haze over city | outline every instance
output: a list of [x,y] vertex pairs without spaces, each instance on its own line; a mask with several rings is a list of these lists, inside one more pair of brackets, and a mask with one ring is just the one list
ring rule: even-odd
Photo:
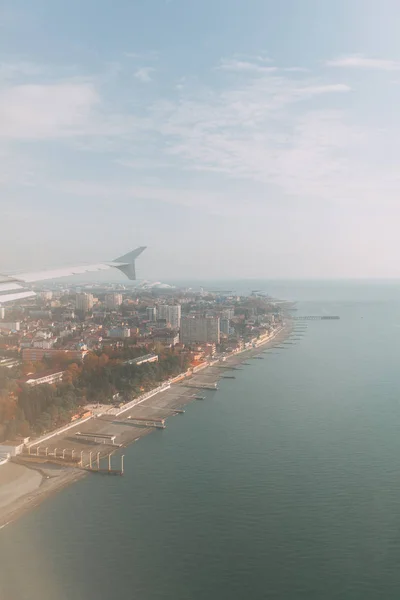
[[166,281],[181,278],[266,277],[275,278],[399,277],[398,199],[400,190],[397,160],[400,123],[396,108],[400,97],[399,3],[393,0],[383,2],[342,0],[334,2],[250,0],[246,3],[229,0],[151,0],[139,3],[120,0],[116,6],[100,0],[60,2],[3,1],[0,11],[0,159],[1,207],[0,270],[40,268],[85,261],[110,260],[140,245],[149,246],[140,261],[139,277]]
[[398,600],[400,586],[399,503],[400,409],[399,346],[400,302],[400,151],[400,0],[1,0],[0,13],[0,600],[223,600],[338,600]]

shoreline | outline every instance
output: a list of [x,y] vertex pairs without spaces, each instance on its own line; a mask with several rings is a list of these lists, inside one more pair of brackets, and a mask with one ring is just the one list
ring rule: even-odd
[[[9,501],[0,502],[0,530],[39,505],[48,498],[73,483],[87,476],[89,472],[83,469],[53,464],[39,460],[28,463],[17,459],[8,463],[0,468],[0,491],[9,486]],[[293,332],[293,321],[289,319],[286,323],[274,336],[262,341],[258,345],[227,356],[225,360],[214,364],[209,364],[182,382],[172,384],[170,388],[150,396],[134,406],[123,411],[125,418],[131,416],[159,419],[165,419],[176,415],[173,408],[181,408],[192,402],[200,391],[190,385],[217,384],[223,373],[223,367],[234,367],[244,363],[247,359],[260,354],[266,349],[285,340]],[[105,414],[91,420],[90,430],[111,431],[119,436],[119,447],[111,446],[105,451],[103,445],[95,446],[80,446],[88,453],[90,449],[102,452],[102,456],[120,450],[152,432],[155,428],[145,427],[133,427],[131,423],[116,420],[118,416]],[[79,445],[76,441],[62,435],[54,437],[53,444],[59,447],[75,448]],[[17,478],[20,482],[21,495],[15,488]],[[27,481],[30,481],[30,490],[23,492],[28,488]],[[37,474],[33,481],[32,470]],[[15,476],[18,470],[20,476]],[[62,440],[63,446],[59,446]]]

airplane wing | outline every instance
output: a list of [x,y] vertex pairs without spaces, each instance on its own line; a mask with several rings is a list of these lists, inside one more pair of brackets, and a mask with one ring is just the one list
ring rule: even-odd
[[122,272],[131,280],[136,280],[135,260],[147,247],[140,247],[114,260],[96,264],[86,265],[34,272],[20,273],[13,275],[0,275],[0,304],[16,300],[27,298],[36,295],[34,291],[29,289],[26,285],[34,282],[41,281],[90,272],[94,272],[104,270],[111,268],[117,268]]

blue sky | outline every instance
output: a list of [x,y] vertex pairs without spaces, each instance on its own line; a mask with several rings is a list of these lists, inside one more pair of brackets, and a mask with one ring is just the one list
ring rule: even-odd
[[397,1],[243,0],[173,0],[111,1],[5,0],[0,7],[0,203],[1,209],[0,270],[26,269],[111,259],[141,244],[149,247],[140,260],[140,277],[165,280],[192,277],[399,277],[400,118],[397,108],[400,98],[400,7]]

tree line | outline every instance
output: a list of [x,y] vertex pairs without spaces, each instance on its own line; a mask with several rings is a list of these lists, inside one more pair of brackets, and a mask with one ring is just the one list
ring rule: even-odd
[[[188,367],[186,360],[172,351],[168,351],[159,356],[158,362],[137,365],[125,364],[125,361],[138,353],[132,349],[125,349],[119,354],[113,350],[108,353],[91,353],[86,356],[82,365],[75,363],[58,365],[65,370],[63,382],[56,385],[45,384],[34,387],[19,383],[18,378],[28,371],[25,364],[21,369],[10,369],[0,368],[0,441],[20,436],[38,435],[70,422],[72,415],[80,411],[88,403],[110,404],[114,402],[125,402],[155,387],[165,380],[177,375]],[[53,360],[42,366],[58,368]]]

